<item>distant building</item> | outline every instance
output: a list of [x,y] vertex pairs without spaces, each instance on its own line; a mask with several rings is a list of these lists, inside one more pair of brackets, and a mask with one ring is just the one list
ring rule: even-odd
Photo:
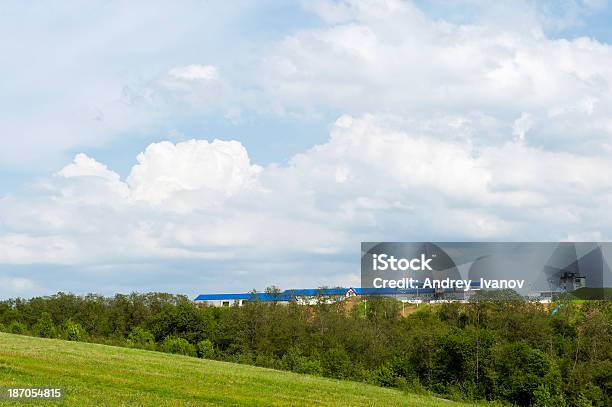
[[586,277],[583,276],[576,273],[565,272],[560,276],[559,281],[559,288],[564,291],[574,291],[580,288],[586,287]]
[[291,297],[287,295],[262,293],[239,293],[237,294],[201,294],[196,297],[194,301],[199,304],[220,307],[228,307],[234,305],[242,306],[247,301],[260,301],[269,302],[288,303],[291,301]]
[[274,302],[284,304],[295,303],[301,305],[313,305],[319,303],[331,303],[345,300],[352,297],[371,296],[380,296],[392,298],[408,303],[462,301],[467,299],[476,291],[472,290],[467,291],[450,289],[429,289],[421,288],[398,290],[400,289],[372,288],[348,288],[339,287],[335,288],[315,289],[291,289],[276,293],[264,293],[200,294],[193,300],[198,304],[218,307],[241,306],[248,301]]

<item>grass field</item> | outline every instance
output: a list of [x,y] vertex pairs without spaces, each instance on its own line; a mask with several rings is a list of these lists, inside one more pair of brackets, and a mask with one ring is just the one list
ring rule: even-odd
[[37,401],[38,405],[153,405],[157,406],[204,405],[240,406],[265,405],[292,406],[300,405],[371,406],[461,406],[461,404],[426,396],[414,395],[354,382],[333,380],[255,367],[140,350],[77,342],[38,338],[0,333],[0,386],[56,386],[65,388],[64,402]]

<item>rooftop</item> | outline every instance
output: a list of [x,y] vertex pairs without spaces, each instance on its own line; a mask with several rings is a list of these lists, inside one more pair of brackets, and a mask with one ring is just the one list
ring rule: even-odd
[[[334,288],[327,288],[291,289],[276,293],[229,293],[207,294],[200,294],[194,300],[199,301],[237,300],[260,301],[292,301],[300,297],[337,296],[346,296],[350,289],[357,295],[386,295],[421,294],[434,293],[435,289],[422,289],[424,288],[408,289],[376,288],[349,288],[338,287]],[[444,292],[454,292],[454,289],[445,289]]]

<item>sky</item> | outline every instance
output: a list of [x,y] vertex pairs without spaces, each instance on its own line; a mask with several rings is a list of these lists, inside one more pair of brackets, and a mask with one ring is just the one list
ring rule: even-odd
[[0,12],[0,297],[47,295],[60,291],[78,294],[159,291],[194,295],[207,292],[241,292],[273,285],[283,288],[359,285],[360,241],[609,241],[612,236],[612,25],[612,7],[605,0],[521,1],[515,2],[415,0],[208,1],[177,2],[67,2],[63,5],[40,2],[1,2]]

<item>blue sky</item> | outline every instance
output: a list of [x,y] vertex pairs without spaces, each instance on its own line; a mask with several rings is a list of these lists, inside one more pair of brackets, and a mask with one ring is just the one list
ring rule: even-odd
[[42,2],[6,2],[0,5],[0,131],[3,143],[0,153],[0,279],[2,296],[48,294],[60,290],[106,293],[152,290],[184,292],[246,290],[276,284],[283,288],[358,283],[358,243],[363,240],[610,240],[612,220],[608,215],[612,188],[606,174],[611,164],[612,7],[604,0],[532,2],[518,1],[499,5],[477,0],[455,2],[386,0],[285,2],[271,1],[187,1],[171,6],[163,2],[79,2],[53,7]]
[[[20,3],[4,4],[1,8],[3,47],[10,52],[4,53],[2,66],[3,96],[1,100],[2,111],[7,123],[3,133],[20,133],[13,137],[14,150],[9,148],[0,165],[3,173],[15,183],[33,175],[45,175],[85,148],[113,161],[126,172],[133,164],[135,155],[150,142],[167,139],[171,132],[183,134],[187,137],[214,137],[238,139],[250,144],[260,162],[281,161],[314,143],[302,140],[318,136],[320,142],[326,138],[325,126],[329,121],[317,120],[298,123],[285,117],[249,114],[241,123],[232,123],[217,111],[196,110],[184,113],[175,111],[176,106],[167,105],[137,125],[123,122],[112,128],[100,128],[100,119],[119,120],[125,92],[137,91],[173,67],[195,63],[211,63],[239,76],[242,69],[249,69],[263,49],[297,29],[321,24],[318,18],[295,3],[278,1],[246,2],[237,1],[229,5],[218,2],[184,2],[170,9],[159,2],[156,7],[147,7],[145,2],[129,5],[111,2],[96,5],[81,3],[76,7],[72,3],[64,8],[37,3],[26,6]],[[72,125],[61,122],[71,119],[85,122]],[[34,141],[41,146],[33,151],[30,141]],[[36,158],[37,168],[33,168],[29,157]],[[264,143],[273,148],[261,148]]]

